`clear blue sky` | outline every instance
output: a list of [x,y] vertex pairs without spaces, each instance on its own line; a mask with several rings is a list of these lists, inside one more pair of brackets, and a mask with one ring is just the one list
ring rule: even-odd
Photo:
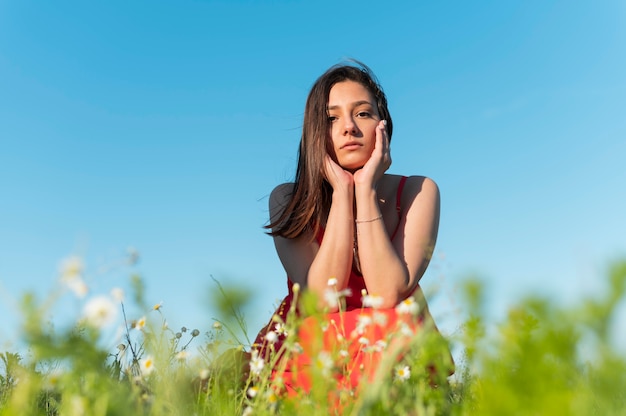
[[71,253],[85,256],[95,294],[126,284],[125,273],[96,274],[99,265],[117,260],[128,246],[137,247],[143,258],[138,268],[146,280],[150,304],[162,301],[171,324],[205,329],[213,317],[206,292],[216,289],[209,277],[250,287],[256,296],[247,321],[254,333],[270,315],[274,302],[285,294],[285,276],[270,238],[263,234],[268,194],[275,185],[293,178],[305,97],[314,80],[328,67],[350,56],[363,61],[376,72],[387,93],[394,122],[391,173],[428,175],[439,184],[442,195],[442,218],[435,260],[421,283],[440,287],[434,310],[445,328],[452,330],[460,323],[457,282],[473,273],[485,278],[494,315],[530,290],[562,301],[600,290],[607,261],[626,254],[626,3],[622,1],[445,1],[349,2],[327,1],[101,1],[0,1],[0,315],[0,347],[11,336],[18,315],[12,301],[29,288],[44,294],[54,285],[59,261]]

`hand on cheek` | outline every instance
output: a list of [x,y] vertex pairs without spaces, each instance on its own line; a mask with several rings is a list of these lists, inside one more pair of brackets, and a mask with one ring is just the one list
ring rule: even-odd
[[391,165],[391,159],[389,151],[389,141],[386,129],[386,124],[385,120],[381,120],[376,127],[375,140],[375,146],[369,159],[363,167],[363,168],[355,172],[354,179],[356,184],[366,186],[375,187],[377,181],[381,178],[384,173]]

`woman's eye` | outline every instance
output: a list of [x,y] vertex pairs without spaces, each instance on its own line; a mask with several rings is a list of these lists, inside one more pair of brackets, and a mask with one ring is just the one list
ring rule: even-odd
[[328,116],[328,120],[331,122],[333,122],[337,120],[337,117],[335,116]]
[[357,114],[358,117],[365,118],[370,117],[371,114],[368,112],[363,111],[358,113]]

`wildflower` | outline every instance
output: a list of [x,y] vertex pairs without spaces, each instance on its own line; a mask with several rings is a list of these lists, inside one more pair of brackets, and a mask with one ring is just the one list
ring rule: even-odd
[[161,302],[158,303],[153,306],[153,310],[158,311],[162,308],[163,304],[162,300]]
[[417,315],[419,310],[419,306],[412,296],[404,300],[399,303],[396,307],[396,311],[401,314],[406,314]]
[[60,370],[56,369],[49,373],[44,383],[44,388],[47,390],[52,390],[58,386],[63,375],[63,374]]
[[360,337],[358,340],[359,344],[366,346],[369,345],[370,342],[368,338],[364,337]]
[[62,280],[74,278],[80,278],[83,272],[84,264],[81,258],[77,256],[71,256],[64,259],[59,267]]
[[275,324],[275,330],[276,334],[286,336],[288,336],[288,332],[284,324],[280,322],[279,322]]
[[108,325],[116,318],[117,312],[117,307],[111,300],[111,299],[105,296],[98,296],[91,299],[85,306],[83,310],[83,317],[87,324],[96,328],[101,328]]
[[366,295],[362,297],[362,302],[364,307],[370,307],[374,309],[379,309],[383,306],[384,298],[380,296],[374,295]]
[[257,394],[259,390],[258,386],[251,386],[247,391],[247,393],[248,397],[252,398],[256,397]]
[[343,358],[347,358],[349,355],[348,351],[344,349],[341,349],[339,352],[339,356]]
[[294,283],[292,287],[293,294],[294,293],[298,293],[300,289],[300,285],[298,283]]
[[414,336],[415,334],[414,330],[408,325],[406,323],[402,322],[400,325],[400,333],[405,336],[410,337]]
[[260,374],[263,369],[265,365],[265,361],[261,358],[258,356],[258,352],[257,350],[253,350],[251,355],[250,366],[250,370],[253,374],[258,375]]
[[337,286],[338,282],[339,281],[335,278],[329,278],[327,284],[328,286],[333,287]]
[[222,328],[222,324],[220,322],[216,321],[213,324],[213,328],[217,330],[220,330]]
[[208,369],[203,369],[199,372],[199,376],[201,380],[207,380],[209,377],[210,373]]
[[195,338],[196,337],[199,335],[199,330],[197,329],[195,329],[191,331],[191,336]]
[[65,285],[74,293],[76,297],[80,298],[84,298],[89,291],[88,287],[84,281],[79,277],[74,277],[64,281]]
[[324,299],[328,306],[336,306],[343,297],[348,297],[352,295],[352,292],[350,288],[347,288],[340,291],[332,290],[334,289],[329,289],[325,290],[324,295]]
[[253,408],[251,406],[247,406],[243,411],[242,416],[251,416],[253,413]]
[[374,312],[372,315],[373,322],[378,325],[383,327],[387,325],[388,320],[388,316],[386,314],[378,312]]
[[112,298],[113,299],[117,302],[122,303],[124,299],[124,292],[121,288],[117,287],[116,287],[111,290],[110,294]]
[[362,334],[364,333],[366,328],[372,323],[372,319],[370,316],[366,315],[358,315],[357,318],[357,324],[355,329],[358,334]]
[[326,351],[321,351],[318,355],[316,361],[317,369],[321,370],[322,374],[326,376],[329,375],[332,368],[334,364],[331,355]]
[[268,391],[266,398],[267,402],[271,405],[275,405],[277,403],[278,399],[277,395],[272,391]]
[[145,377],[149,376],[153,371],[154,369],[154,360],[152,356],[147,356],[146,358],[141,360],[140,362],[140,366],[141,374]]
[[185,361],[187,358],[189,354],[188,353],[186,350],[182,350],[176,354],[176,359],[180,361]]
[[270,344],[274,344],[278,339],[278,337],[277,333],[273,331],[269,331],[265,336],[265,340],[267,340]]
[[82,259],[77,256],[71,256],[64,259],[61,263],[59,269],[61,282],[67,286],[77,297],[82,298],[87,294],[88,288],[82,277],[84,266]]
[[138,320],[135,323],[134,328],[138,330],[142,330],[145,328],[146,324],[146,316],[142,317]]
[[397,366],[394,372],[395,379],[401,382],[403,382],[409,379],[411,374],[409,366]]
[[387,346],[387,342],[379,339],[379,340],[376,341],[374,345],[374,350],[378,352],[382,352]]

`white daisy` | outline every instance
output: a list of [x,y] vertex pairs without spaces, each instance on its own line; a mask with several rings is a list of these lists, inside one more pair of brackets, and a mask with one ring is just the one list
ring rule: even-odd
[[248,397],[253,398],[257,396],[259,390],[258,386],[251,386],[247,391],[247,393]]
[[119,288],[120,287],[116,287],[111,290],[110,294],[113,300],[120,303],[124,301],[124,293],[123,289]]
[[408,366],[399,366],[395,368],[394,375],[396,380],[403,382],[409,379],[411,374],[410,369]]
[[145,377],[149,376],[154,370],[154,360],[152,356],[147,356],[147,357],[141,360],[140,359],[140,364],[141,374]]
[[380,296],[374,295],[366,295],[362,297],[362,302],[364,307],[369,307],[374,309],[378,309],[382,307],[384,300],[384,298]]
[[108,325],[114,321],[117,315],[117,306],[108,296],[98,296],[93,298],[84,306],[83,313],[83,318],[87,324],[96,328],[101,328]]
[[138,330],[142,330],[145,328],[146,324],[146,317],[144,316],[135,322],[134,328]]
[[268,331],[265,336],[265,340],[269,342],[270,344],[274,344],[278,339],[278,337],[277,333],[273,331]]
[[253,350],[250,362],[250,371],[255,375],[259,375],[263,369],[265,365],[265,361],[260,357],[258,356],[258,352],[257,350]]
[[358,315],[357,318],[357,324],[355,329],[359,335],[364,333],[365,329],[372,323],[372,318],[368,315]]
[[419,311],[419,306],[412,296],[405,299],[399,303],[396,307],[396,311],[401,314],[407,314],[416,315]]
[[328,376],[330,372],[334,365],[333,360],[329,352],[325,351],[321,351],[318,355],[316,361],[317,368],[320,369],[323,375]]

